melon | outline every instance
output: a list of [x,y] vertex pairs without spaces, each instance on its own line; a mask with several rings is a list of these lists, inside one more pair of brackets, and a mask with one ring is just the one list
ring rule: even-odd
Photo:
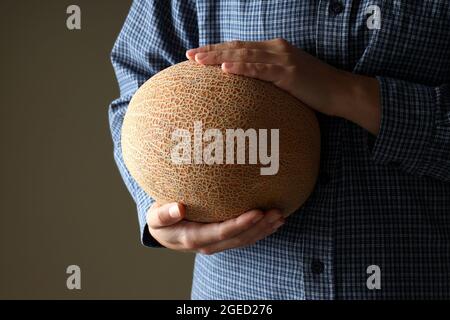
[[[218,66],[204,66],[188,60],[163,70],[152,77],[140,87],[134,95],[127,109],[122,128],[121,144],[124,162],[131,175],[145,192],[159,203],[180,202],[186,206],[186,220],[201,222],[217,222],[233,218],[251,209],[262,209],[279,208],[286,217],[303,205],[313,191],[318,174],[320,158],[320,132],[315,113],[297,99],[270,83],[246,77],[224,73]],[[237,134],[232,133],[246,133],[239,143]],[[174,155],[180,156],[174,161]]]

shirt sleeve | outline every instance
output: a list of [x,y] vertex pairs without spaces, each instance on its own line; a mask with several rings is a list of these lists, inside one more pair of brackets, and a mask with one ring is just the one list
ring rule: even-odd
[[393,165],[413,175],[429,177],[446,182],[450,182],[450,84],[446,83],[435,87],[384,77],[377,77],[380,85],[382,114],[380,131],[373,144],[372,155],[375,162],[382,165]]
[[168,1],[148,0],[135,0],[132,4],[128,15],[111,52],[111,60],[118,82],[120,90],[120,97],[111,103],[109,109],[109,120],[114,150],[114,158],[124,182],[128,190],[136,203],[142,243],[147,246],[154,247],[160,246],[158,242],[149,234],[146,222],[146,213],[154,201],[138,185],[127,170],[122,157],[121,142],[121,128],[128,105],[133,95],[141,85],[153,75],[166,67],[185,60],[185,50],[198,46],[198,38],[197,19],[195,5],[191,0]]

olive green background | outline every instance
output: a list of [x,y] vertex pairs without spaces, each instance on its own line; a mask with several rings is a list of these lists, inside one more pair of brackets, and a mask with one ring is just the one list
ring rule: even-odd
[[[146,248],[140,244],[138,224],[135,205],[123,184],[113,159],[107,112],[108,104],[119,95],[117,84],[109,58],[110,51],[127,14],[131,1],[85,0],[70,1],[60,0],[1,0],[0,5],[1,61],[0,158],[0,299],[44,299],[143,298],[154,299],[189,298],[191,288],[193,255]],[[66,8],[71,4],[80,5],[82,14],[82,30],[69,31],[66,27]],[[81,290],[67,290],[66,285],[66,267],[72,264],[81,266]]]

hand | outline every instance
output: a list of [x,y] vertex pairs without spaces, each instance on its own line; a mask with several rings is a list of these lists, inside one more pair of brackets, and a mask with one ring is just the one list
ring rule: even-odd
[[259,210],[252,210],[245,213],[236,218],[217,223],[200,223],[183,220],[185,216],[185,207],[181,204],[173,203],[162,205],[154,203],[147,213],[147,223],[150,234],[162,245],[168,248],[181,251],[192,251],[204,254],[212,254],[234,248],[249,246],[273,233],[284,224],[284,219],[280,210],[270,210],[265,213]]
[[300,49],[293,46],[284,39],[275,39],[257,42],[251,41],[236,41],[204,46],[186,51],[187,58],[201,64],[210,65],[220,64],[224,72],[247,76],[270,82],[289,93],[315,110],[330,116],[339,116],[354,122],[375,134],[378,132],[381,117],[378,82],[376,79],[358,75],[335,68]]

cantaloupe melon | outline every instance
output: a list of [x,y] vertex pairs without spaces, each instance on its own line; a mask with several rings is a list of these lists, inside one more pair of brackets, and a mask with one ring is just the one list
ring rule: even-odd
[[[313,190],[319,169],[320,147],[320,131],[314,112],[289,94],[269,83],[254,79],[225,73],[218,66],[203,66],[193,62],[187,61],[172,66],[158,73],[141,86],[131,100],[123,123],[121,143],[124,161],[130,173],[141,187],[153,198],[162,203],[177,201],[186,204],[186,219],[201,222],[215,222],[233,218],[251,209],[258,208],[262,209],[279,208],[288,216],[305,202]],[[179,129],[190,132],[189,140],[200,142],[200,147],[206,148],[209,141],[194,139],[194,126],[200,122],[203,130],[216,129],[225,135],[226,129],[256,129],[267,129],[269,143],[271,129],[279,129],[279,168],[275,174],[261,175],[261,168],[266,167],[259,162],[252,164],[248,161],[243,164],[227,164],[224,158],[223,164],[189,163],[174,163],[172,153],[176,143],[173,139],[174,132]],[[246,140],[246,160],[250,151]]]

